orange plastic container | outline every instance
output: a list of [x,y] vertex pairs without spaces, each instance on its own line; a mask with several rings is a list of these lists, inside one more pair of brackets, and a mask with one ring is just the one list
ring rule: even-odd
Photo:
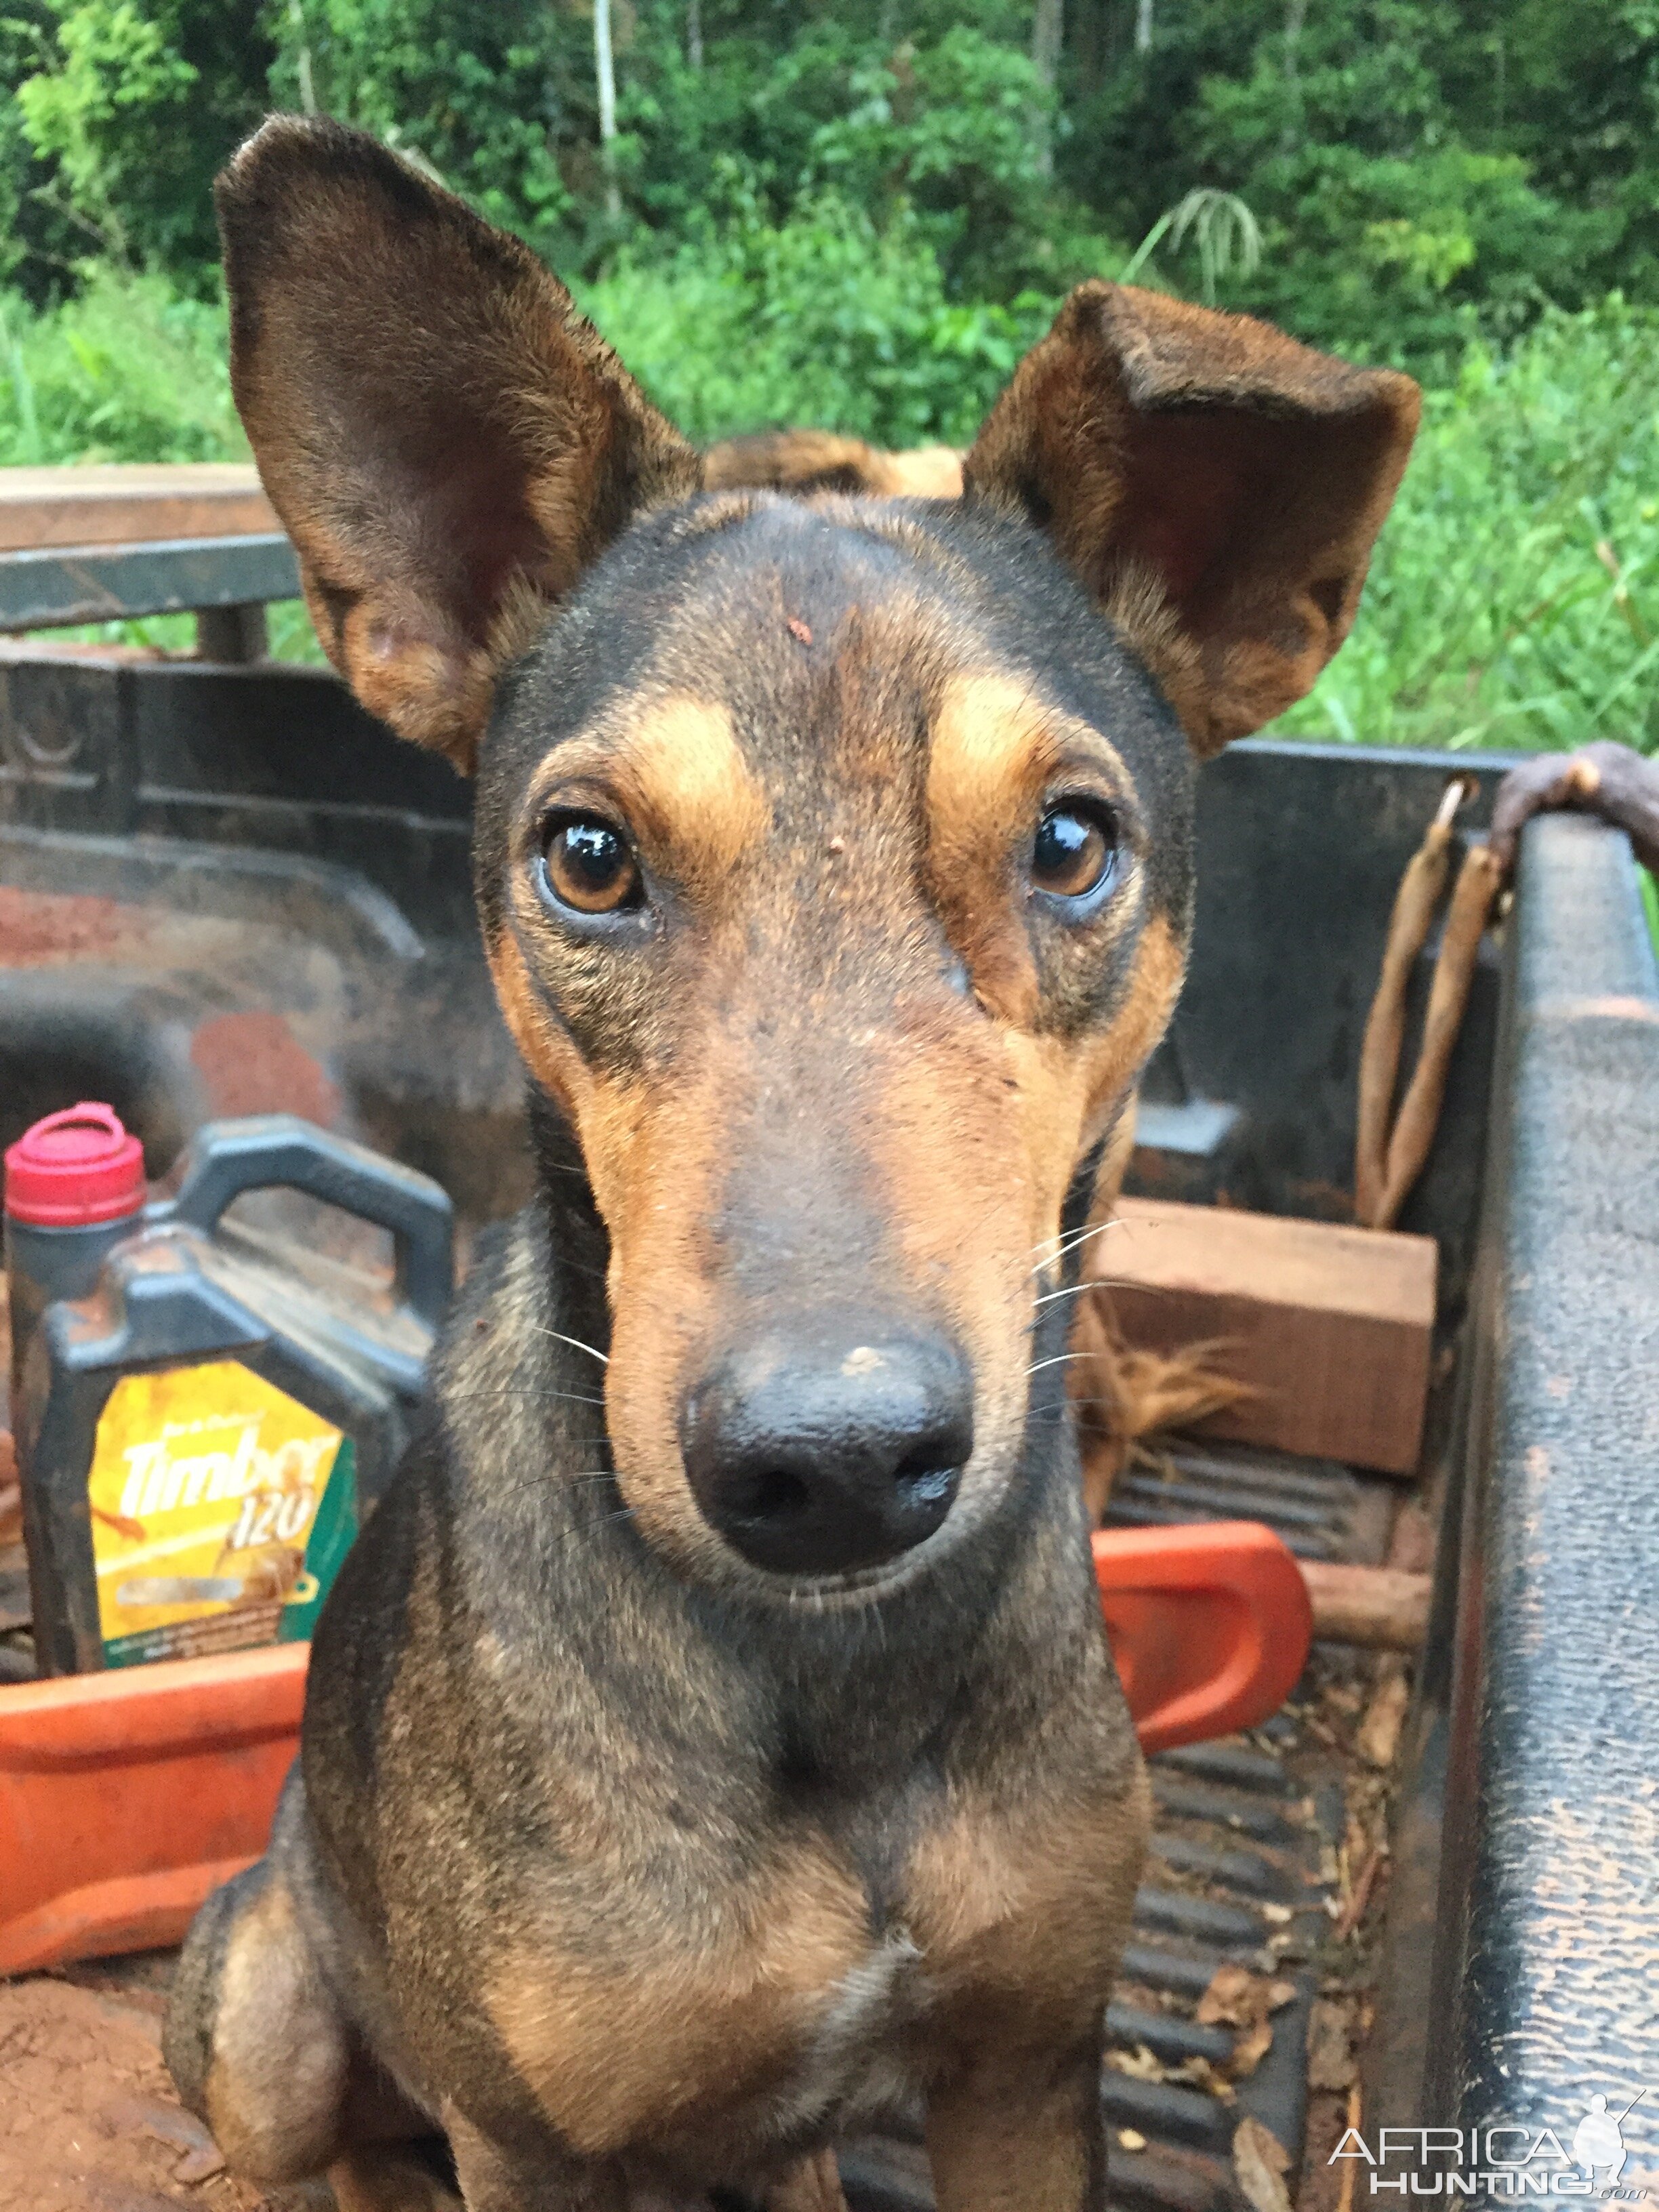
[[201,1901],[262,1850],[278,1793],[297,1746],[309,1644],[297,1643],[209,1658],[171,1661],[0,1689],[0,1974],[12,1974],[79,1958],[164,1946],[179,1941]]
[[[297,1746],[309,1645],[301,1644],[59,1679],[0,1690],[0,1975],[177,1942],[204,1897],[263,1850],[276,1798]],[[1274,1711],[1301,1673],[1311,1638],[1311,1612],[1298,1567],[1280,1540],[1260,1524],[1241,1522],[1096,1535],[1093,1550],[1106,1625],[1143,1745],[1150,1752],[1250,1726]]]
[[1095,1566],[1108,1633],[1143,1749],[1150,1753],[1257,1724],[1279,1709],[1305,1667],[1312,1637],[1312,1609],[1300,1567],[1283,1541],[1261,1523],[1238,1522],[1133,1531],[1100,1531],[1093,1539]]

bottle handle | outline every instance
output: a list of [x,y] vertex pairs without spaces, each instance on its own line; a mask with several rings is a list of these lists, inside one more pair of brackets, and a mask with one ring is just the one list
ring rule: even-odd
[[195,1133],[181,1160],[173,1196],[150,1211],[151,1220],[178,1220],[208,1235],[235,1198],[254,1189],[283,1186],[295,1189],[390,1231],[394,1242],[396,1291],[400,1305],[428,1329],[436,1329],[453,1286],[453,1217],[450,1199],[435,1181],[352,1141],[330,1133],[298,1116],[277,1113],[206,1123]]

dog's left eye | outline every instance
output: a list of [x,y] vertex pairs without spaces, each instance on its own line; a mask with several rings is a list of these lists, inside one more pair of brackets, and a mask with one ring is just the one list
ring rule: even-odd
[[1039,823],[1032,849],[1030,870],[1034,887],[1052,896],[1073,901],[1087,900],[1109,888],[1118,869],[1117,824],[1106,808],[1069,799],[1049,806]]
[[604,915],[638,907],[644,899],[639,866],[625,838],[615,826],[601,818],[565,816],[550,822],[544,835],[544,860],[547,886],[557,902],[581,915]]

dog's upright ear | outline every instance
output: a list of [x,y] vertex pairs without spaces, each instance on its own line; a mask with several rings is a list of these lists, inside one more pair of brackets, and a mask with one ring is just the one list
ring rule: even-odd
[[326,121],[276,117],[237,153],[218,181],[217,199],[230,298],[233,389],[269,495],[299,551],[307,599],[325,647],[364,704],[402,733],[471,768],[497,674],[542,615],[637,511],[697,489],[699,457],[649,404],[558,283],[528,251],[368,137]]
[[1304,347],[1268,325],[1136,289],[1092,281],[1074,291],[991,412],[963,465],[966,492],[1043,527],[1159,678],[1197,751],[1206,756],[1260,726],[1307,691],[1351,628],[1375,538],[1398,487],[1418,422],[1421,395],[1411,379],[1386,370],[1363,370]]

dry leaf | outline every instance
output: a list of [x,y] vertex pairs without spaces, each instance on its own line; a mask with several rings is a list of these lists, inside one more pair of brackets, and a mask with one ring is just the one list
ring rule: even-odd
[[1242,2119],[1233,2136],[1232,2160],[1234,2173],[1243,2196],[1255,2212],[1291,2212],[1291,2200],[1283,2178],[1290,2165],[1289,2155],[1269,2129],[1252,2116]]
[[1194,2056],[1182,2063],[1180,2068],[1173,2071],[1169,2078],[1200,2088],[1224,2104],[1231,2104],[1236,2101],[1237,2093],[1231,2080],[1202,2056]]
[[1126,2151],[1142,2152],[1148,2147],[1146,2139],[1139,2130],[1126,2127],[1117,2130],[1117,2142]]
[[1263,2018],[1243,2030],[1237,2038],[1227,2065],[1227,2072],[1235,2080],[1249,2078],[1272,2045],[1273,2031],[1268,2021]]
[[1146,2081],[1163,2081],[1168,2078],[1169,2070],[1145,2045],[1139,2045],[1131,2051],[1115,2048],[1106,2053],[1106,2063],[1114,2069],[1131,2078]]
[[1340,2002],[1319,1998],[1312,2006],[1308,2036],[1308,2082],[1311,2089],[1336,2092],[1351,2088],[1356,2076],[1348,2009]]
[[1200,2025],[1224,2024],[1240,2027],[1252,2027],[1291,2001],[1297,1992],[1293,1982],[1259,1975],[1241,1966],[1231,1964],[1218,1968],[1198,2004],[1194,2017]]

